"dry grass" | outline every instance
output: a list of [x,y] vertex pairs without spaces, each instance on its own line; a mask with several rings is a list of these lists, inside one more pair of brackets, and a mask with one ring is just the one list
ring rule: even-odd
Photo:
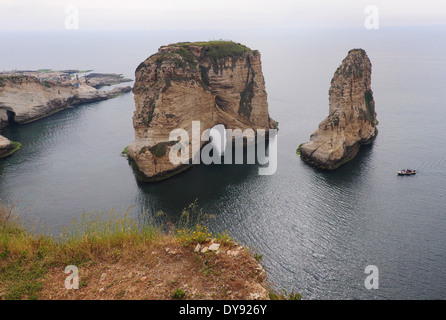
[[[24,225],[14,213],[14,206],[5,206],[0,203],[0,299],[171,299],[180,297],[184,299],[264,299],[268,297],[265,282],[265,272],[255,259],[243,248],[234,243],[227,233],[214,236],[199,224],[187,229],[184,225],[179,231],[169,234],[161,231],[152,224],[139,225],[135,220],[129,217],[128,211],[123,214],[112,211],[108,213],[84,213],[80,221],[74,221],[58,238],[45,234],[36,234],[28,231]],[[79,270],[79,289],[66,289],[64,284],[67,276],[64,272],[66,265],[75,265]],[[194,252],[196,242],[200,242],[204,247],[214,241],[222,244],[217,252]]]
[[239,249],[237,257],[227,253],[228,247],[216,254],[212,252],[200,253],[195,253],[192,248],[181,245],[173,238],[166,238],[161,241],[147,245],[144,250],[135,252],[127,248],[118,253],[119,259],[103,259],[87,264],[79,268],[79,290],[67,290],[64,286],[65,275],[63,267],[54,267],[49,271],[40,294],[40,299],[104,299],[108,300],[135,299],[163,300],[173,299],[176,291],[184,292],[183,299],[240,299],[267,298],[267,292],[263,285],[265,278],[264,272],[245,250]]

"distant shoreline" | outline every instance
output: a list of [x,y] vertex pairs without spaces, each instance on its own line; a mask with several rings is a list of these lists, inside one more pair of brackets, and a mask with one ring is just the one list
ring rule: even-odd
[[[74,70],[54,71],[50,69],[40,69],[36,71],[12,71],[0,72],[0,128],[4,127],[12,123],[22,124],[37,120],[69,107],[76,105],[113,98],[123,93],[129,92],[133,89],[129,86],[121,87],[116,87],[109,91],[98,90],[99,88],[116,84],[133,81],[132,79],[126,78],[119,74],[93,73],[88,73],[93,70]],[[81,72],[87,73],[81,77]]]
[[[280,295],[274,294],[268,287],[265,271],[259,263],[260,258],[235,242],[227,233],[213,235],[204,227],[198,224],[190,227],[178,227],[177,232],[165,233],[152,224],[140,226],[136,221],[124,214],[117,214],[112,211],[104,215],[84,214],[81,221],[75,222],[58,238],[44,234],[32,234],[15,213],[13,206],[3,205],[0,199],[0,230],[4,238],[0,245],[0,300],[40,299],[45,300],[94,300],[98,299],[115,300],[168,300],[173,299],[196,300],[222,300],[281,299]],[[66,282],[74,276],[67,273],[67,266],[78,271],[78,281]]]
[[[10,71],[0,72],[0,129],[12,124],[24,124],[38,120],[70,107],[77,105],[114,98],[132,90],[131,86],[120,86],[108,91],[99,90],[99,88],[116,84],[133,81],[132,79],[124,78],[121,74],[89,73],[93,70],[74,70],[54,71],[50,69],[40,69],[36,71]],[[13,143],[0,135],[4,143],[0,147],[0,158],[8,156],[19,149],[21,144],[17,142]],[[80,77],[80,73],[87,73]]]

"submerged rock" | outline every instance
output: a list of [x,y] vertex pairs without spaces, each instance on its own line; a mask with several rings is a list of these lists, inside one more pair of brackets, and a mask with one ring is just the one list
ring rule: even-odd
[[[185,129],[191,137],[192,129],[192,121],[200,121],[200,134],[218,124],[222,124],[228,129],[239,129],[243,131],[248,128],[269,130],[275,126],[274,121],[269,117],[266,91],[261,65],[260,52],[230,41],[212,41],[196,43],[179,43],[161,47],[158,52],[148,58],[137,67],[135,74],[135,82],[133,90],[136,107],[133,119],[133,124],[135,131],[135,139],[128,149],[128,156],[133,160],[132,164],[136,165],[139,180],[156,181],[167,178],[189,167],[187,164],[172,164],[169,158],[169,152],[173,144],[169,142],[169,135],[172,130],[179,128]],[[201,148],[207,142],[201,142]],[[190,158],[196,156],[190,152]]]
[[297,151],[303,160],[319,168],[332,170],[353,159],[356,155],[361,145],[367,144],[373,141],[377,134],[375,104],[371,87],[371,63],[364,49],[352,49],[334,74],[329,91],[329,115],[320,123],[318,128],[310,137],[310,141],[299,146]]
[[6,156],[10,155],[19,149],[20,149],[21,145],[20,143],[10,141],[10,140],[0,135],[0,158],[6,157]]

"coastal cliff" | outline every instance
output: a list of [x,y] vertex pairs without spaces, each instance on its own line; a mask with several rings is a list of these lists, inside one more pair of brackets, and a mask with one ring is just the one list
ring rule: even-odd
[[318,128],[310,137],[310,141],[299,146],[297,152],[304,161],[319,168],[332,170],[353,159],[359,151],[360,146],[372,142],[378,133],[374,99],[371,87],[371,63],[364,49],[351,49],[348,54],[334,74],[329,91],[329,115],[320,123]]
[[[131,91],[131,86],[121,87],[117,87],[109,91],[104,91],[98,90],[84,81],[76,80],[80,85],[74,85],[74,81],[58,82],[60,81],[43,81],[36,76],[20,74],[0,74],[0,129],[10,123],[25,123],[33,121],[74,105],[103,100],[115,97],[123,93]],[[99,83],[95,81],[95,87]]]
[[[169,151],[173,144],[169,142],[169,135],[172,130],[179,128],[185,129],[191,137],[192,121],[200,121],[200,134],[218,124],[223,124],[226,129],[263,129],[267,131],[276,125],[269,116],[264,77],[262,73],[260,53],[243,45],[229,41],[209,41],[211,42],[179,43],[161,47],[158,52],[148,58],[137,67],[135,74],[135,84],[133,90],[136,108],[133,118],[133,124],[135,132],[135,139],[127,149],[128,155],[135,163],[140,173],[139,178],[148,181],[161,180],[187,168],[185,164],[172,164],[169,160]],[[207,142],[201,142],[201,148]],[[196,155],[190,154],[191,159]]]

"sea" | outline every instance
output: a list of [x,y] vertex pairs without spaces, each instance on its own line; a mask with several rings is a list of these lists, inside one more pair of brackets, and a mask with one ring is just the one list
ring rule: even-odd
[[[438,26],[382,27],[376,30],[361,28],[320,28],[245,30],[96,31],[90,30],[31,31],[1,31],[0,70],[75,69],[122,74],[133,79],[136,67],[162,45],[182,41],[234,40],[261,52],[270,116],[280,123],[277,138],[277,171],[270,175],[259,175],[259,164],[197,165],[173,178],[157,183],[138,183],[126,158],[120,154],[134,139],[132,118],[135,107],[132,93],[124,94],[114,99],[72,107],[32,123],[7,127],[0,132],[4,136],[23,145],[14,155],[0,160],[0,197],[4,203],[13,203],[20,215],[56,234],[84,212],[128,211],[137,219],[168,225],[178,221],[184,208],[194,203],[212,232],[226,232],[260,258],[271,287],[279,292],[300,293],[303,299],[446,299],[446,41],[446,28]],[[328,113],[328,92],[333,74],[349,51],[354,48],[364,48],[372,63],[372,83],[379,133],[373,144],[362,147],[355,159],[332,172],[315,169],[302,161],[295,153],[299,144],[307,141]],[[397,176],[397,171],[406,168],[418,169],[415,176]]]

